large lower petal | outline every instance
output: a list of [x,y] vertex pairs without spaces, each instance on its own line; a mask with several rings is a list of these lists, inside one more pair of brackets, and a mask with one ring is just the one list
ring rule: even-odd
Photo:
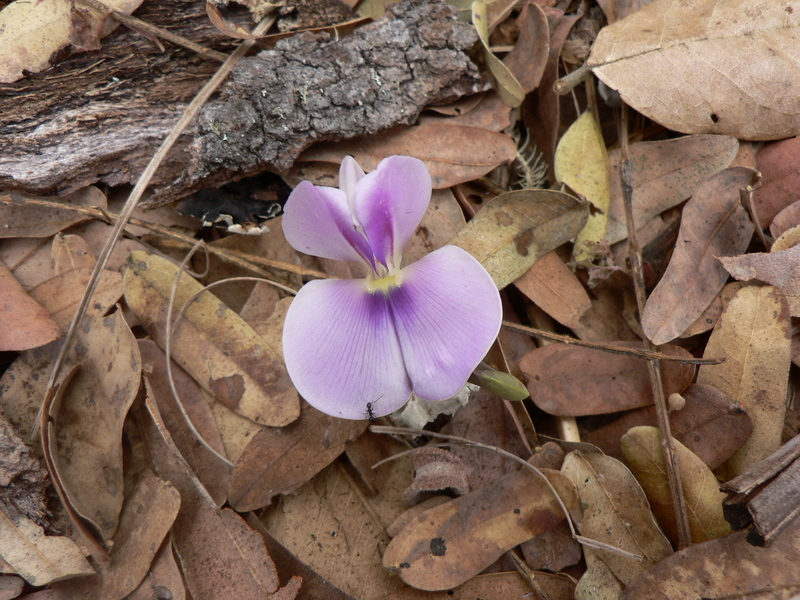
[[293,300],[287,313],[283,336],[283,349],[288,372],[299,393],[314,407],[330,415],[351,419],[368,419],[367,403],[371,403],[374,416],[389,414],[404,404],[410,397],[411,389],[385,294],[368,294],[364,280],[318,280],[307,283]]
[[295,249],[310,255],[338,260],[351,261],[362,260],[372,264],[372,252],[367,241],[361,233],[356,230],[346,193],[336,188],[316,186],[304,180],[293,190],[285,206],[282,226],[286,239]]
[[401,156],[391,156],[381,161],[376,170],[368,174],[361,179],[355,189],[354,208],[355,216],[364,229],[377,261],[389,267],[401,267],[395,261],[421,221],[430,202],[432,188],[431,177],[424,163],[416,158]]
[[428,400],[441,400],[455,395],[463,386],[471,373],[485,355],[499,332],[502,319],[502,308],[499,293],[490,276],[477,260],[464,250],[454,246],[445,246],[401,270],[402,285],[390,294],[390,304],[407,371],[414,393]]

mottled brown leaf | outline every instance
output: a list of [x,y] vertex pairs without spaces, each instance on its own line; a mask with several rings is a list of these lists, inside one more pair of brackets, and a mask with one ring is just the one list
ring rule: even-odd
[[720,257],[723,266],[732,276],[741,281],[756,279],[770,284],[778,288],[788,302],[790,315],[794,317],[800,316],[800,244],[787,249],[774,251],[769,253],[753,253],[731,257]]
[[14,276],[2,262],[0,262],[0,351],[21,351],[45,345],[59,337],[60,331],[58,325],[51,317],[48,311],[34,300],[22,287]]

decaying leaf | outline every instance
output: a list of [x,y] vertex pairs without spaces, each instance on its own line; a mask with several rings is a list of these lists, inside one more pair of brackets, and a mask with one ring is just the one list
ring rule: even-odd
[[0,305],[0,351],[21,351],[45,345],[59,337],[60,329],[47,310],[39,304],[25,291],[11,272],[4,264],[0,261],[0,297],[3,301]]
[[[626,462],[644,489],[653,511],[670,540],[677,544],[679,535],[667,474],[661,435],[657,428],[649,426],[631,428],[621,439],[621,449]],[[723,516],[722,502],[726,494],[719,491],[719,484],[711,469],[690,450],[678,441],[673,440],[678,462],[678,475],[681,481],[683,494],[686,503],[689,525],[693,543],[699,543],[731,533],[731,528]]]
[[550,252],[539,259],[520,277],[513,282],[515,286],[540,308],[566,327],[575,328],[579,326],[580,319],[591,306],[591,301],[585,289],[575,275],[555,252]]
[[565,459],[562,472],[574,482],[577,487],[583,512],[578,528],[582,535],[611,545],[622,550],[641,556],[641,560],[606,550],[595,549],[597,554],[620,580],[626,585],[638,575],[671,554],[672,549],[667,539],[657,526],[643,491],[631,473],[622,463],[610,457],[573,451]]
[[[737,153],[740,144],[734,137],[714,135],[694,135],[668,140],[630,144],[629,153],[631,168],[633,217],[637,230],[659,214],[691,197],[706,180],[729,166]],[[611,244],[627,238],[627,233],[620,173],[621,153],[619,149],[609,151],[611,195],[606,239]]]
[[754,202],[756,206],[761,228],[767,228],[772,222],[774,217],[784,208],[797,200],[800,183],[800,166],[797,159],[800,148],[800,136],[766,144],[761,149],[756,156],[758,169],[762,174],[763,185],[754,192]]
[[55,581],[94,573],[94,570],[84,557],[78,545],[66,536],[45,536],[43,528],[21,514],[9,515],[4,509],[0,511],[0,537],[3,541],[0,556],[19,574],[32,585],[42,586]]
[[778,250],[768,253],[751,253],[739,256],[719,258],[726,270],[734,277],[739,280],[744,281],[755,279],[768,283],[779,289],[788,302],[790,315],[794,317],[800,316],[800,244],[785,250]]
[[533,2],[527,2],[523,6],[516,21],[521,33],[514,48],[503,61],[527,94],[533,91],[539,84],[546,68],[550,45],[549,25],[545,13],[539,5]]
[[472,3],[472,21],[481,40],[487,65],[497,81],[497,92],[506,104],[512,107],[520,106],[525,97],[525,91],[507,66],[492,53],[489,46],[489,27],[487,15],[487,7],[485,2],[479,0]]
[[125,417],[138,392],[141,375],[141,360],[137,343],[120,310],[108,317],[85,317],[77,331],[75,345],[70,357],[74,364],[80,362],[82,367],[67,388],[62,400],[56,424],[59,472],[70,500],[77,512],[94,525],[104,540],[110,539],[116,531],[123,502],[123,473],[122,434]]
[[800,13],[783,3],[772,3],[755,0],[731,3],[708,0],[686,3],[675,0],[656,0],[628,17],[601,30],[587,62],[599,79],[620,93],[624,101],[640,112],[668,128],[685,133],[720,133],[748,140],[782,139],[800,133],[800,111],[795,100],[800,94],[800,79],[796,75],[798,29],[800,25]]
[[800,199],[782,209],[775,217],[769,226],[769,231],[774,238],[778,238],[788,230],[800,224]]
[[734,281],[725,284],[720,292],[698,318],[681,334],[680,338],[686,338],[701,333],[712,330],[716,325],[722,313],[730,301],[740,289],[746,285],[744,282]]
[[[646,362],[638,357],[615,354],[588,348],[559,344],[551,344],[537,349],[527,354],[520,363],[520,368],[527,378],[527,385],[534,403],[545,412],[561,416],[580,416],[609,413],[636,408],[653,404],[653,399]],[[662,364],[662,378],[666,394],[683,391],[691,382],[694,376],[694,365],[670,361]],[[678,346],[666,346],[660,349],[664,353],[690,358],[690,354]],[[636,343],[619,343],[619,347],[642,347]]]
[[[514,598],[524,598],[531,594],[531,585],[520,574],[513,572],[504,572],[476,576],[455,589],[446,591],[425,591],[406,588],[395,593],[383,596],[378,600],[451,600],[455,598],[489,600],[508,600]],[[567,576],[537,571],[535,575],[536,584],[548,595],[549,600],[573,600],[574,583]]]
[[649,339],[658,346],[677,337],[698,318],[720,291],[728,278],[728,274],[718,260],[718,256],[738,255],[746,249],[755,229],[740,201],[740,190],[755,183],[758,173],[742,167],[733,167],[718,173],[701,186],[684,208],[679,236],[667,270],[647,301],[642,316],[642,328]]
[[748,412],[753,422],[753,431],[747,442],[728,462],[727,479],[738,475],[768,456],[780,446],[782,428],[786,406],[786,394],[790,361],[791,330],[787,302],[774,287],[750,287],[741,289],[727,307],[709,340],[704,353],[705,358],[717,357],[726,359],[720,365],[702,365],[698,371],[698,383],[713,385]]
[[228,495],[231,506],[241,512],[257,509],[268,505],[275,496],[292,492],[305,483],[330,463],[345,450],[345,444],[361,435],[368,425],[367,421],[353,421],[336,418],[323,414],[303,401],[299,418],[288,426],[281,429],[264,428],[254,436],[238,460],[232,474]]
[[576,585],[575,594],[575,600],[616,600],[624,588],[623,584],[603,561],[595,557],[590,560],[586,570]]
[[[26,200],[40,199],[34,196],[24,196],[19,198],[11,194],[1,194],[2,200],[11,200],[10,203],[0,202],[0,222],[8,226],[0,228],[0,238],[31,237],[37,238],[48,237],[74,224],[88,219],[88,217],[69,209],[44,209],[40,206]],[[91,186],[73,193],[62,198],[42,198],[48,200],[78,206],[93,207],[105,209],[107,204],[105,195],[96,188]],[[41,2],[40,6],[44,6],[63,3],[57,0],[53,0],[48,3]],[[14,5],[23,3],[16,1]]]
[[77,268],[93,268],[96,263],[95,257],[87,242],[77,235],[70,235],[56,234],[53,239],[52,250],[52,255],[54,275],[61,275]]
[[[669,413],[672,436],[688,448],[713,470],[722,464],[745,443],[752,430],[752,423],[747,413],[716,388],[703,384],[692,384],[680,394],[686,403],[682,408]],[[621,459],[620,438],[631,428],[641,426],[657,426],[657,420],[654,406],[648,406],[627,413],[617,420],[589,433],[582,440],[600,447],[608,455]]]
[[[172,356],[197,382],[230,408],[260,424],[274,426],[285,426],[299,416],[299,399],[279,356],[248,324],[211,294],[202,294],[193,301],[186,311],[173,336]],[[179,270],[171,262],[157,256],[134,251],[129,258],[129,267],[125,275],[125,296],[128,303],[160,346],[165,347],[165,321],[170,294]],[[191,296],[201,291],[201,285],[185,274],[180,279],[175,298],[175,315]]]
[[500,290],[525,273],[539,258],[572,238],[585,224],[588,214],[588,207],[572,196],[560,192],[547,190],[522,190],[505,193],[497,197],[484,207],[450,243],[459,246],[474,256],[484,266]]
[[556,149],[554,169],[557,180],[567,185],[573,190],[587,199],[597,209],[591,213],[585,226],[577,236],[572,254],[577,262],[592,262],[599,254],[598,245],[606,236],[606,230],[610,201],[609,159],[602,133],[591,111],[587,110],[574,122],[560,140]]
[[796,566],[800,558],[800,519],[796,521],[767,548],[753,546],[746,541],[746,532],[739,532],[687,548],[667,558],[633,581],[621,596],[622,600],[638,600],[645,598],[652,600],[697,600],[701,598],[742,598],[762,600],[789,600],[796,597],[800,589],[800,578]]
[[[409,585],[423,590],[444,590],[460,585],[489,566],[505,552],[520,543],[550,529],[565,518],[564,513],[547,484],[539,475],[525,469],[497,479],[493,484],[427,510],[406,525],[387,547],[383,559],[384,566],[396,573]],[[573,485],[559,472],[545,470],[546,475],[569,510],[575,507],[577,500]]]
[[351,155],[366,172],[374,170],[383,158],[395,154],[413,156],[422,160],[430,171],[434,189],[445,188],[480,177],[502,164],[510,164],[516,157],[517,147],[512,138],[503,134],[475,127],[426,123],[418,126],[391,129],[381,135],[355,141],[316,144],[304,152],[298,159],[302,161],[320,161],[340,163],[344,156]]

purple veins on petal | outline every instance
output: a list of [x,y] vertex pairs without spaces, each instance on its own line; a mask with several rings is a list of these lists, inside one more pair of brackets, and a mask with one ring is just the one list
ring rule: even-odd
[[411,390],[385,294],[368,294],[365,280],[319,280],[307,283],[292,301],[285,321],[283,337],[284,356],[289,374],[298,391],[312,406],[330,415],[351,419],[367,419],[366,402],[381,399],[372,405],[375,417],[390,414],[408,401]]

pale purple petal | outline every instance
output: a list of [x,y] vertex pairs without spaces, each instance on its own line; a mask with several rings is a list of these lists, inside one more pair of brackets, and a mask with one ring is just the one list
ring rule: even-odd
[[375,416],[390,414],[408,401],[411,391],[385,294],[367,294],[365,280],[317,280],[307,283],[293,300],[287,313],[283,335],[283,349],[288,372],[299,393],[314,407],[330,415],[350,419],[365,419],[369,417],[366,405],[370,401]]
[[285,206],[282,226],[287,241],[296,249],[307,254],[320,257],[348,261],[365,261],[372,264],[372,252],[366,239],[356,230],[346,193],[336,188],[316,186],[304,180],[293,190]]
[[391,156],[381,161],[376,170],[366,175],[359,183],[356,189],[354,211],[357,219],[363,227],[374,253],[376,260],[386,266],[401,267],[394,262],[399,259],[403,248],[419,224],[430,202],[432,186],[430,175],[424,163],[418,159],[402,156]]
[[364,172],[353,157],[348,155],[344,157],[339,170],[339,189],[345,193],[351,212],[354,212],[353,209],[356,185],[365,175]]
[[502,308],[499,293],[490,276],[475,258],[462,249],[454,246],[445,246],[401,270],[402,285],[390,294],[390,304],[407,371],[414,393],[428,400],[442,400],[458,393],[471,373],[489,349],[499,331],[502,318]]

